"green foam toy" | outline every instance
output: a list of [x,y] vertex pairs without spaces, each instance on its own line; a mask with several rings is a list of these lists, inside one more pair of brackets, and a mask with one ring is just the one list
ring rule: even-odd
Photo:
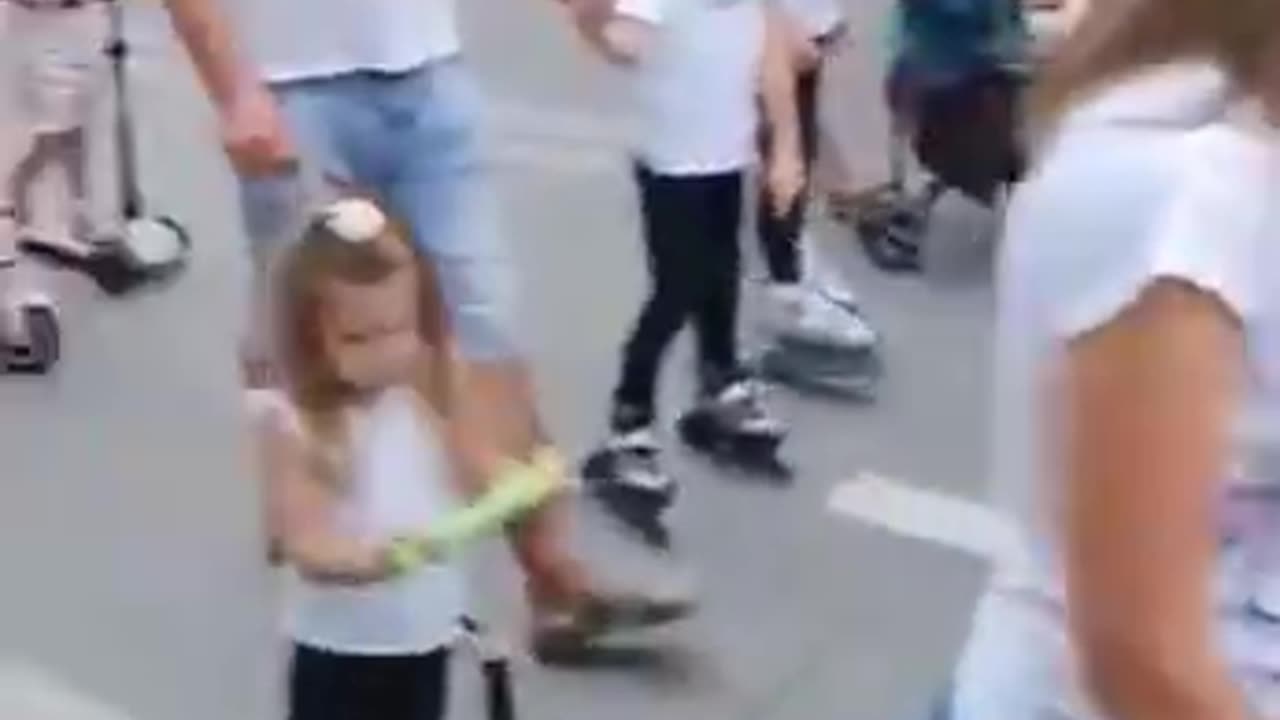
[[402,537],[394,540],[389,547],[388,551],[392,577],[400,577],[407,574],[428,560],[431,554],[430,546],[425,537]]
[[507,523],[537,507],[563,487],[560,477],[544,470],[550,466],[539,463],[532,465],[519,465],[513,463],[505,468],[492,488],[477,500],[467,506],[449,514],[427,531],[425,539],[432,555],[447,555],[459,547],[486,535],[500,531]]

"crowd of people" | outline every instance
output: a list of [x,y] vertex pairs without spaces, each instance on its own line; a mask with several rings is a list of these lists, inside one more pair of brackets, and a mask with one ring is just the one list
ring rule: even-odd
[[[921,163],[945,185],[1005,215],[999,246],[991,487],[1001,509],[1017,522],[1017,542],[998,557],[952,679],[933,709],[936,720],[1243,720],[1280,717],[1276,644],[1280,458],[1280,292],[1273,215],[1280,102],[1280,5],[1262,0],[1119,0],[1092,4],[1047,58],[1031,47],[1025,11],[1054,3],[1014,0],[900,0],[888,97],[908,122]],[[525,578],[533,653],[552,663],[619,629],[671,624],[696,612],[695,598],[602,587],[567,545],[568,466],[542,422],[513,312],[520,291],[478,141],[478,97],[450,0],[166,0],[166,6],[216,111],[221,140],[237,177],[255,274],[253,311],[239,352],[265,490],[273,558],[288,567],[289,717],[301,720],[442,718],[447,696],[446,657],[467,596],[453,551],[483,529],[506,533]],[[654,541],[654,523],[677,494],[660,461],[656,384],[669,345],[687,324],[697,333],[696,395],[680,429],[722,453],[753,445],[769,455],[787,431],[764,404],[737,342],[743,205],[752,205],[779,330],[847,350],[873,348],[876,335],[846,286],[813,268],[828,266],[806,235],[823,60],[847,30],[835,0],[562,0],[549,6],[626,79],[640,131],[629,149],[651,284],[623,350],[603,444],[582,469],[602,506]],[[77,166],[78,125],[45,126],[12,182],[21,221],[31,169],[60,152]],[[23,2],[30,13],[64,13],[66,3]]]

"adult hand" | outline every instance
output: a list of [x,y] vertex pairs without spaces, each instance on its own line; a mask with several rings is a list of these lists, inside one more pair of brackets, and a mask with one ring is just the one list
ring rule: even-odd
[[261,82],[247,80],[238,84],[226,102],[218,108],[219,131],[224,148],[235,171],[243,176],[258,177],[286,172],[296,168],[298,161],[297,154],[274,97]]

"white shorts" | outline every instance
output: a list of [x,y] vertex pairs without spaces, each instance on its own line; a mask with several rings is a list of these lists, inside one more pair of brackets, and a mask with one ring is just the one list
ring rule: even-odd
[[32,131],[38,133],[64,132],[82,127],[88,122],[95,97],[107,78],[105,48],[108,37],[108,23],[103,4],[92,4],[77,8],[33,10],[20,5],[10,7],[9,36],[15,38],[17,105],[21,121]]

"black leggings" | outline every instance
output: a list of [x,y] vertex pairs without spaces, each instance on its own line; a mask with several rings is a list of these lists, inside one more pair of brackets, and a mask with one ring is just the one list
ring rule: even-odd
[[[797,242],[803,229],[810,191],[808,186],[812,167],[818,153],[818,107],[821,82],[821,64],[797,77],[795,90],[802,152],[806,170],[806,185],[784,215],[776,215],[766,184],[761,184],[758,202],[757,227],[759,239],[770,277],[774,282],[795,283],[801,280],[800,249]],[[761,155],[767,162],[771,143],[769,132],[761,130]]]
[[443,649],[430,654],[410,656],[359,656],[331,653],[297,645],[294,650],[290,681],[290,701],[289,720],[443,720],[447,707],[448,651]]
[[622,378],[615,392],[614,429],[627,430],[654,422],[655,394],[660,365],[667,348],[688,320],[692,320],[698,336],[702,391],[709,392],[736,373],[740,251],[738,243],[742,205],[743,172],[698,176],[670,176],[656,174],[643,167],[637,167],[636,176],[640,191],[644,230],[652,288],[624,350]]

